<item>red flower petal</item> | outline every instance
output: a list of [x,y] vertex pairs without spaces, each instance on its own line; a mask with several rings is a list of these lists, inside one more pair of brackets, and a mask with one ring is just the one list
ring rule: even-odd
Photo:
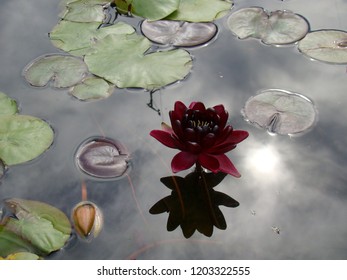
[[189,105],[189,109],[200,111],[204,111],[206,110],[205,105],[201,102],[193,102]]
[[175,173],[180,171],[185,170],[193,166],[197,161],[197,156],[191,153],[187,152],[178,152],[180,153],[176,154],[172,160],[171,165],[172,171]]
[[185,113],[187,109],[186,105],[180,101],[176,101],[174,106],[174,110],[176,114],[177,118],[177,119],[181,120]]
[[168,147],[176,149],[179,149],[179,143],[173,138],[169,132],[160,130],[152,130],[150,133],[150,135],[163,144]]
[[208,154],[203,153],[199,155],[199,163],[205,168],[215,173],[219,171],[220,164],[219,163],[216,157]]
[[220,119],[220,123],[218,124],[221,129],[223,129],[225,126],[227,122],[228,118],[228,113],[225,109],[223,105],[217,105],[212,108],[216,111],[217,115],[219,115]]
[[218,155],[214,157],[218,160],[220,166],[219,169],[219,171],[226,173],[238,178],[242,176],[241,175],[233,164],[230,160],[226,155],[222,154],[223,155]]

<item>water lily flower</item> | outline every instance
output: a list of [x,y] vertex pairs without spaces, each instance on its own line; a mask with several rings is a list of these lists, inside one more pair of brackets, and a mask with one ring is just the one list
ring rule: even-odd
[[248,131],[234,130],[232,126],[227,124],[228,114],[223,105],[217,105],[211,108],[206,108],[202,102],[192,102],[188,108],[181,101],[177,101],[174,106],[174,110],[169,112],[170,119],[172,127],[162,122],[162,130],[151,130],[150,135],[166,146],[181,151],[173,157],[171,164],[172,171],[175,173],[189,168],[196,164],[197,167],[203,167],[215,173],[220,172],[226,173],[239,178],[240,174],[231,161],[225,154],[236,147],[236,145],[248,137]]

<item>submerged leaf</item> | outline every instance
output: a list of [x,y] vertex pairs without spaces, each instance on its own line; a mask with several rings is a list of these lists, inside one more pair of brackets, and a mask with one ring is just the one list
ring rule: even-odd
[[18,108],[17,103],[14,99],[12,99],[5,94],[1,92],[0,93],[0,116],[7,115],[13,115],[17,113],[18,112]]
[[312,58],[320,61],[332,63],[343,64],[347,64],[347,32],[343,31],[335,30],[321,30],[312,32],[306,35],[306,37],[299,42],[298,47],[299,51]]
[[15,115],[11,116],[0,116],[0,158],[8,165],[12,165],[21,163],[32,160],[41,154],[49,148],[53,141],[54,134],[52,129],[49,124],[42,120],[31,116],[19,115]]
[[88,72],[87,66],[85,64],[81,59],[71,56],[60,55],[47,55],[40,57],[29,64],[24,70],[25,78],[31,85],[41,87],[45,86],[51,81],[52,87],[59,88],[63,88],[70,87],[80,82],[85,77]]
[[133,27],[123,22],[119,22],[116,24],[104,27],[99,28],[100,24],[93,22],[88,23],[72,22],[63,20],[58,24],[54,27],[50,34],[50,38],[53,45],[58,48],[77,56],[82,56],[92,51],[92,47],[96,44],[97,41],[105,37],[110,34],[131,34],[135,32]]
[[286,135],[300,133],[306,131],[315,123],[316,117],[316,112],[315,107],[309,99],[302,95],[283,90],[273,89],[269,89],[261,92],[257,95],[248,99],[243,110],[243,114],[246,120],[268,130],[271,133]]
[[217,26],[213,23],[194,23],[184,22],[165,20],[155,21],[151,22],[146,20],[141,23],[141,29],[144,35],[149,39],[154,42],[161,44],[169,44],[174,46],[187,47],[195,46],[203,44],[209,41],[216,35],[217,31]]
[[215,0],[181,0],[178,9],[167,17],[164,19],[177,20],[187,21],[194,22],[207,22],[215,20],[224,16],[229,13],[233,6],[233,1]]
[[266,44],[277,45],[290,44],[300,40],[306,35],[309,30],[309,26],[306,20],[302,16],[286,10],[279,10],[269,13],[262,8],[258,7],[251,7],[242,9],[235,12],[229,17],[227,23],[230,30],[241,39],[251,37],[259,39]]
[[128,168],[128,164],[129,156],[126,148],[120,143],[118,141],[104,138],[94,138],[87,141],[80,146],[76,154],[76,163],[79,168],[84,172],[94,177],[105,178],[113,178],[118,177],[123,175]]
[[13,234],[34,248],[34,252],[35,254],[37,249],[42,254],[48,254],[63,247],[69,238],[71,231],[71,224],[65,214],[58,209],[48,204],[42,202],[15,198],[5,200],[5,204],[11,215],[5,218],[2,223],[3,229]]
[[90,71],[94,74],[103,78],[121,88],[133,87],[136,88],[142,88],[150,90],[157,89],[182,79],[189,74],[192,64],[192,60],[188,52],[180,49],[176,50],[157,52],[148,54],[144,54],[151,46],[150,41],[145,37],[134,34],[135,35],[110,35],[100,41],[95,45],[94,52],[85,56],[85,61]]
[[147,1],[139,0],[114,0],[115,3],[119,11],[126,14],[130,12],[131,14],[145,18],[151,20],[159,20],[167,16],[176,11],[179,5],[180,0],[145,0]]
[[95,77],[88,77],[82,81],[83,82],[73,87],[70,91],[71,95],[72,95],[80,100],[87,101],[85,100],[90,100],[101,99],[109,97],[112,93],[114,86],[113,86],[108,83],[103,79]]

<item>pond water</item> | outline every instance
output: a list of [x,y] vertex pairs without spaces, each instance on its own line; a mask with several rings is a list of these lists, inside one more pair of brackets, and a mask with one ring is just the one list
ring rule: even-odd
[[[48,34],[58,21],[59,0],[2,0],[0,12],[0,90],[18,101],[21,114],[31,115],[44,119],[53,127],[55,134],[54,143],[43,155],[28,163],[11,166],[0,182],[0,199],[13,197],[43,201],[61,209],[69,216],[72,208],[81,200],[81,184],[86,183],[88,199],[100,207],[104,214],[104,226],[99,236],[88,244],[73,237],[66,247],[48,257],[50,259],[299,259],[347,259],[347,202],[347,137],[346,110],[347,72],[346,65],[329,64],[311,60],[300,53],[295,46],[280,47],[268,46],[255,39],[238,40],[226,27],[227,16],[216,21],[219,31],[216,38],[206,46],[187,49],[194,58],[192,73],[184,80],[153,93],[153,106],[161,111],[160,115],[146,104],[150,101],[150,93],[140,90],[116,89],[110,97],[99,101],[82,102],[68,94],[68,90],[55,90],[49,87],[35,88],[28,85],[22,76],[22,70],[30,61],[44,54],[60,52],[50,42]],[[187,104],[193,101],[203,101],[208,107],[223,103],[229,114],[229,123],[236,129],[247,130],[251,135],[228,154],[241,174],[241,178],[228,176],[215,189],[236,199],[241,204],[235,208],[220,207],[227,222],[227,230],[214,229],[213,235],[209,238],[196,231],[191,238],[185,239],[180,228],[169,233],[166,229],[168,214],[152,215],[148,210],[160,199],[170,194],[170,190],[160,182],[160,178],[172,175],[169,164],[176,151],[166,148],[148,134],[152,129],[159,129],[162,121],[169,123],[168,113],[178,99]],[[244,121],[241,111],[248,99],[262,90],[275,88],[299,93],[312,100],[319,114],[314,126],[303,135],[295,136],[272,135]],[[89,177],[76,168],[75,154],[80,144],[93,136],[104,136],[116,139],[126,146],[131,155],[131,168],[121,178],[104,180]],[[251,6],[261,6],[268,10],[286,9],[302,15],[310,24],[310,30],[329,29],[347,30],[347,1],[288,0],[236,1],[232,11]],[[138,29],[139,19],[123,19]],[[177,176],[183,176],[189,172],[179,172]]]

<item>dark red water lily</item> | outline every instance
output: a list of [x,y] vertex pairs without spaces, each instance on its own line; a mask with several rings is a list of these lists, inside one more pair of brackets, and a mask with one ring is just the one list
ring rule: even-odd
[[211,108],[205,108],[204,104],[200,102],[192,102],[188,108],[181,101],[177,101],[174,106],[174,110],[169,112],[170,119],[172,127],[162,122],[162,130],[151,130],[150,135],[168,147],[180,150],[180,152],[173,157],[171,164],[172,171],[175,173],[189,168],[196,164],[205,168],[215,173],[222,172],[229,174],[236,177],[240,177],[240,174],[230,160],[225,154],[236,147],[236,145],[248,137],[248,132],[240,130],[233,130],[232,126],[227,125],[228,114],[223,105],[217,105]]

